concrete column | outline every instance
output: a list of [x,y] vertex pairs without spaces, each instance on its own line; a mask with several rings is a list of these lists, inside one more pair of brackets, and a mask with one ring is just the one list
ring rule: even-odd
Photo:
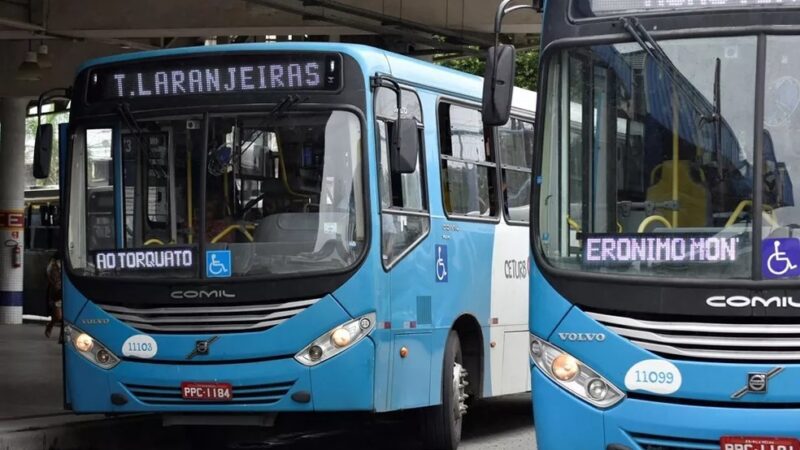
[[23,267],[13,267],[12,262],[16,244],[19,244],[20,262],[24,253],[24,200],[25,166],[24,162],[25,144],[25,123],[27,99],[21,98],[3,98],[0,102],[0,324],[21,324],[23,305]]

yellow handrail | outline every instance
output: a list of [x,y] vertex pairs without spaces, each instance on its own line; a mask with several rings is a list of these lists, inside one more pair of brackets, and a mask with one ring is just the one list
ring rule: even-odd
[[656,222],[660,222],[668,228],[672,228],[672,226],[668,220],[664,217],[659,215],[651,215],[644,219],[640,224],[638,228],[638,233],[643,233],[651,223]]
[[[725,225],[726,228],[731,226],[736,223],[739,217],[746,207],[752,207],[752,200],[741,200],[729,218]],[[780,226],[776,220],[772,216],[773,208],[769,205],[763,205],[763,208],[767,213],[766,217],[770,225],[777,227]]]
[[255,241],[253,237],[245,228],[238,224],[233,224],[226,228],[211,240],[211,243],[216,243],[223,238],[229,234],[234,230],[240,231],[250,242]]
[[144,246],[149,246],[155,244],[157,244],[163,246],[165,245],[164,242],[159,239],[155,238],[151,238],[144,242]]
[[579,223],[572,218],[568,216],[567,218],[567,222],[570,228],[571,228],[576,231],[581,231],[581,227]]

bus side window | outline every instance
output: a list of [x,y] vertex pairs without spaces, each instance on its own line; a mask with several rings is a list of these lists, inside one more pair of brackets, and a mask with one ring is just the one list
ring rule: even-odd
[[[378,144],[380,160],[380,192],[382,216],[382,256],[384,267],[388,269],[428,234],[430,226],[427,201],[422,145],[417,156],[417,166],[415,172],[406,174],[396,173],[392,167],[392,162],[389,156],[389,144],[395,131],[396,111],[396,92],[387,88],[379,88],[377,92],[376,105]],[[420,102],[415,93],[403,89],[401,116],[417,118],[418,132],[422,144],[424,136]]]
[[532,158],[534,141],[534,123],[512,117],[506,124],[497,129],[499,154],[502,180],[501,184],[504,212],[508,221],[527,223],[529,219],[530,187]]
[[491,140],[484,129],[481,112],[476,109],[444,103],[440,103],[438,111],[441,155],[442,186],[445,210],[450,215],[486,218],[497,217],[498,209],[495,199],[496,193],[496,166],[492,149],[488,144]]

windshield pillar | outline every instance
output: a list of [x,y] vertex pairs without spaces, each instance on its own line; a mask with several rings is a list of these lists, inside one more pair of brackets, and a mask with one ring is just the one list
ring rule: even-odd
[[767,37],[763,34],[758,35],[756,63],[755,86],[754,123],[754,177],[753,210],[760,213],[754,214],[753,226],[752,267],[752,277],[756,280],[762,280],[762,248],[761,244],[763,232],[763,214],[759,212],[764,211],[763,190],[760,186],[760,180],[764,180],[764,98],[766,62]]

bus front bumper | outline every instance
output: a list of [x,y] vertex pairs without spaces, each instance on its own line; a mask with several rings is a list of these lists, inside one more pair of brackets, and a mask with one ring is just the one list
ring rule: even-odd
[[537,444],[539,450],[584,449],[609,449],[652,450],[666,448],[678,448],[711,450],[720,448],[720,438],[724,436],[775,437],[800,438],[800,409],[737,408],[701,406],[651,401],[627,398],[607,411],[600,410],[586,403],[560,388],[542,374],[538,368],[533,368],[532,373]]
[[[189,412],[253,412],[372,411],[373,407],[375,345],[369,337],[355,344],[346,351],[314,367],[306,367],[290,357],[251,362],[211,363],[200,364],[135,361],[124,360],[111,370],[103,370],[90,363],[68,346],[65,356],[69,395],[72,409],[79,413]],[[229,383],[233,389],[233,398],[229,401],[203,401],[183,400],[181,394],[181,382],[206,383]]]

